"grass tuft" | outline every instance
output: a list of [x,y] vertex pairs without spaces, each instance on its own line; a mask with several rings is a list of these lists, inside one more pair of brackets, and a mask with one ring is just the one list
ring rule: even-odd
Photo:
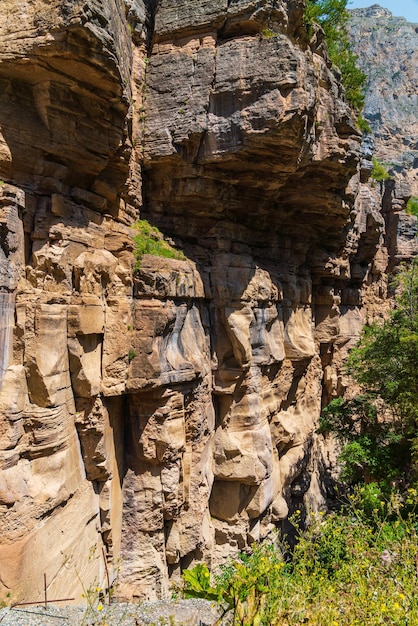
[[134,253],[137,261],[135,269],[139,269],[142,256],[146,254],[168,258],[172,258],[182,260],[186,258],[183,252],[174,248],[165,240],[163,235],[157,227],[150,225],[147,220],[140,220],[133,226],[137,234],[133,237],[135,246]]

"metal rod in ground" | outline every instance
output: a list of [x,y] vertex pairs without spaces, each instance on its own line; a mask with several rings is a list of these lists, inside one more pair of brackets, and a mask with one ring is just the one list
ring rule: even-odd
[[47,586],[46,577],[46,573],[44,573],[44,591],[45,605],[45,609],[47,609]]
[[[41,616],[44,617],[46,616],[50,618],[59,619],[68,621],[69,617],[68,616],[64,616],[47,613],[43,612],[41,613],[37,611],[33,611],[26,609],[16,609],[15,607],[11,607],[10,606],[11,610],[15,610],[19,613],[25,613],[31,615]],[[4,617],[0,618],[0,622],[4,619],[2,618]],[[4,618],[6,615],[5,613]]]
[[105,571],[107,582],[107,603],[110,604],[110,578],[109,573],[106,556],[105,550],[103,546],[102,547],[102,552],[104,563]]
[[[38,606],[42,604],[42,602],[40,601],[34,601],[30,602],[24,602],[18,603],[11,605],[11,608],[13,608],[21,606],[38,605]],[[71,598],[67,598],[50,600],[49,602],[51,603],[71,601],[76,600],[74,599],[76,598],[72,597]]]

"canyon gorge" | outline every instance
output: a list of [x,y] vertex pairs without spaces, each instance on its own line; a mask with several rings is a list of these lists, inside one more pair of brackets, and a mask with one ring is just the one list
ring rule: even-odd
[[[375,131],[378,156],[399,161],[388,184],[373,183],[371,137],[364,138],[345,96],[338,71],[331,66],[321,29],[306,30],[302,0],[4,0],[0,2],[0,399],[0,601],[8,594],[14,603],[42,599],[45,573],[50,597],[80,597],[92,584],[108,589],[115,580],[119,597],[153,599],[167,596],[184,568],[204,560],[211,568],[268,535],[298,508],[305,516],[327,508],[336,469],[334,444],[316,432],[321,409],[349,385],[341,366],[366,321],[385,313],[389,271],[417,252],[417,219],[404,212],[409,196],[417,195],[416,90],[407,95],[410,119],[404,153],[387,136],[402,138],[384,119]],[[139,220],[147,220],[179,254],[174,258],[134,253]],[[404,83],[416,86],[417,64]],[[410,24],[410,41],[418,37]],[[373,126],[373,110],[365,110]]]

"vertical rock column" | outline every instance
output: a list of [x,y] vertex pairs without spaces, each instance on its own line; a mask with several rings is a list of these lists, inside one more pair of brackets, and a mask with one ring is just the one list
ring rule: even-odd
[[12,336],[14,324],[15,298],[15,293],[24,261],[24,242],[23,225],[19,215],[19,210],[23,208],[24,202],[24,195],[22,191],[8,185],[0,185],[0,192],[0,390],[9,365],[12,346]]
[[169,595],[169,578],[179,579],[181,569],[195,560],[209,559],[213,537],[208,505],[213,479],[210,454],[211,440],[214,427],[214,413],[212,404],[209,341],[207,334],[204,287],[196,264],[192,262],[145,255],[135,276],[133,327],[131,331],[132,348],[127,386],[129,394],[129,417],[126,423],[125,450],[126,472],[123,483],[123,503],[120,589],[125,597],[146,597],[150,599]]

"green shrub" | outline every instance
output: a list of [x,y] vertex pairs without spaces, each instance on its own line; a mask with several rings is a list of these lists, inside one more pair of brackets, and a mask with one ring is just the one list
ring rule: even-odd
[[383,483],[397,479],[404,474],[411,460],[410,445],[405,435],[405,428],[401,421],[392,419],[382,419],[377,410],[375,395],[370,393],[362,393],[350,399],[336,398],[323,410],[318,431],[323,434],[331,432],[339,439],[343,447],[339,457],[341,468],[340,479],[349,483],[376,480]]
[[137,355],[135,349],[131,348],[130,349],[128,353],[128,362],[130,363]]
[[361,115],[359,115],[357,120],[357,124],[362,133],[366,133],[371,134],[372,130],[367,120]]
[[[292,626],[306,624],[314,626],[357,626],[385,624],[418,624],[418,598],[416,592],[416,556],[418,552],[417,519],[414,506],[408,508],[407,501],[394,491],[386,496],[377,485],[368,485],[357,489],[347,498],[340,512],[327,515],[311,515],[311,523],[307,531],[301,533],[291,558],[283,559],[283,551],[289,554],[286,544],[278,548],[275,543],[254,545],[250,555],[242,555],[223,569],[220,575],[215,576],[208,599],[214,600],[217,596],[233,614],[232,625]],[[416,503],[417,490],[410,489],[410,500]],[[189,585],[184,571],[186,597]],[[206,579],[209,580],[209,572],[206,567]]]
[[267,544],[259,546],[255,544],[250,555],[242,554],[235,560],[222,568],[215,578],[214,587],[210,582],[210,572],[205,564],[198,564],[194,569],[183,571],[184,587],[184,596],[189,597],[202,597],[209,600],[217,600],[223,608],[225,613],[232,610],[233,616],[233,625],[238,626],[258,626],[264,623],[263,616],[269,593],[269,588],[277,570],[285,566],[281,552],[273,545]]
[[407,205],[406,206],[406,213],[410,215],[412,215],[418,217],[418,197],[416,196],[412,196],[408,201]]
[[164,239],[163,235],[157,227],[150,225],[147,220],[139,220],[134,226],[136,233],[133,238],[135,246],[134,249],[134,254],[137,260],[136,269],[139,269],[141,257],[146,254],[168,258],[180,259],[181,260],[186,258],[183,252],[174,248],[166,241]]
[[390,175],[385,166],[381,163],[373,156],[372,163],[373,161],[373,167],[371,175],[372,179],[378,182],[383,182],[389,179]]

